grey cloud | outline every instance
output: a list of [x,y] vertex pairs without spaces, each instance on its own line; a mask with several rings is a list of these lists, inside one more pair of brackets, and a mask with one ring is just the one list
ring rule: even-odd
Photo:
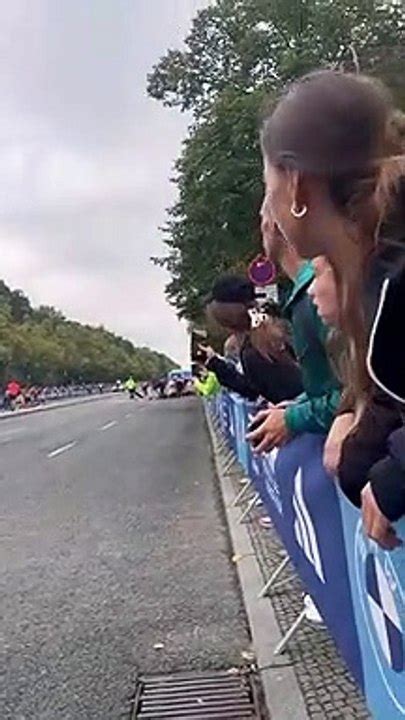
[[147,72],[169,46],[179,46],[196,11],[208,2],[202,0],[37,0],[0,0],[2,23],[0,78],[1,105],[0,114],[0,252],[2,259],[0,275],[11,285],[23,288],[36,303],[51,303],[78,320],[104,325],[140,343],[149,344],[184,361],[188,345],[184,329],[163,299],[164,273],[150,264],[149,255],[162,252],[162,241],[157,229],[164,221],[164,211],[174,198],[169,176],[187,126],[187,119],[147,98],[145,90]]

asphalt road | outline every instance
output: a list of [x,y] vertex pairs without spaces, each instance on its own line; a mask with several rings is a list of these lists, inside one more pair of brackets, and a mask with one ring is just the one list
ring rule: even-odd
[[6,695],[0,702],[0,720],[114,720],[128,716],[128,701],[134,689],[134,674],[225,667],[240,663],[242,651],[248,648],[249,640],[215,484],[201,408],[196,399],[153,402],[132,402],[122,397],[111,397],[98,401],[0,421],[0,485],[1,489],[0,542],[2,645],[5,651]]

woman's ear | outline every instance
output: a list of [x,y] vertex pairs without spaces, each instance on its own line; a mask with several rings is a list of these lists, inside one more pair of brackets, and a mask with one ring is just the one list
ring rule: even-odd
[[294,216],[299,217],[306,214],[309,204],[309,194],[305,178],[298,170],[288,170],[288,181],[291,203],[291,211]]

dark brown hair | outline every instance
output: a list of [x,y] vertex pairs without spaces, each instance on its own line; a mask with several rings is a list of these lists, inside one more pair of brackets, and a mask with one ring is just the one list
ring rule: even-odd
[[397,109],[392,115],[387,125],[387,156],[382,163],[376,194],[376,200],[380,211],[381,223],[379,230],[379,238],[402,242],[405,235],[405,114]]
[[305,172],[329,177],[346,176],[358,173],[375,164],[375,159],[384,157],[386,143],[386,128],[390,98],[383,85],[366,77],[327,70],[310,73],[292,84],[273,112],[264,119],[262,131],[262,144],[265,154],[273,165],[295,169]]
[[255,307],[254,303],[247,305],[240,303],[224,303],[213,301],[208,304],[206,310],[208,318],[225,328],[234,332],[245,333],[250,339],[252,346],[266,358],[289,363],[294,362],[287,323],[278,316],[276,312],[267,315],[257,328],[251,328],[251,323],[248,311],[250,307]]
[[231,302],[220,302],[216,300],[212,300],[206,307],[206,312],[208,319],[213,321],[222,327],[233,332],[241,333],[246,332],[250,329],[250,322],[247,305],[243,303]]
[[356,398],[363,398],[370,385],[365,363],[366,341],[362,301],[363,271],[366,259],[374,248],[382,210],[375,197],[383,161],[387,152],[387,125],[392,112],[389,94],[382,84],[365,77],[326,70],[309,74],[293,84],[271,115],[265,119],[262,131],[263,152],[271,164],[282,170],[290,169],[324,179],[331,200],[337,212],[345,220],[345,236],[331,248],[328,256],[336,275],[343,332],[347,339],[347,351],[352,361],[352,383]]

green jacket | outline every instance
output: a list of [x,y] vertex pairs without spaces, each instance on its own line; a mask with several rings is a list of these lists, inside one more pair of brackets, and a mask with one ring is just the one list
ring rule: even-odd
[[292,325],[294,348],[301,367],[304,390],[295,403],[286,409],[285,419],[289,432],[293,435],[304,433],[327,433],[333,421],[337,407],[340,401],[341,388],[331,368],[326,349],[326,344],[328,329],[321,320],[314,305],[307,292],[308,288],[314,277],[312,262],[305,262],[300,268],[295,280],[292,291],[284,307],[285,313]]

